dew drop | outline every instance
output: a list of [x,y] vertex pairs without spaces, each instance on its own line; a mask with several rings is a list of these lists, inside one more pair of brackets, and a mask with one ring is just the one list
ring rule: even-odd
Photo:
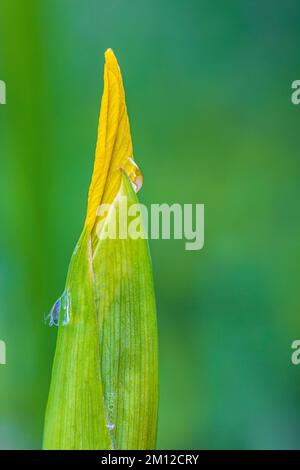
[[77,243],[75,247],[73,252],[73,256],[77,254],[79,247],[79,243]]
[[59,325],[59,321],[61,309],[61,299],[59,298],[54,304],[50,312],[45,319],[49,326],[57,326]]
[[143,177],[142,173],[140,169],[130,156],[128,159],[128,163],[125,168],[125,170],[127,173],[130,179],[134,189],[137,194],[139,190],[140,190],[143,184]]
[[66,325],[70,322],[71,308],[71,296],[69,288],[67,288],[64,292],[61,298],[62,298],[62,310],[63,308],[62,317],[62,325]]
[[45,321],[49,326],[53,326],[66,325],[70,322],[71,308],[71,295],[68,287],[59,299],[57,299],[48,315],[46,316]]

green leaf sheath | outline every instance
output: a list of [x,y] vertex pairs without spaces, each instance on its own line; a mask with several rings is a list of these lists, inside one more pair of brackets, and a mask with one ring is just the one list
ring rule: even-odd
[[[78,252],[72,256],[66,285],[71,295],[71,319],[68,325],[59,327],[58,337],[45,422],[44,449],[154,449],[156,440],[158,397],[158,371],[156,314],[151,265],[147,240],[140,238],[113,239],[107,238],[99,240],[96,226],[91,235],[85,229],[80,237]],[[118,221],[120,215],[119,196],[127,196],[128,207],[139,202],[128,178],[124,173],[120,191],[114,202],[115,213]],[[104,222],[109,223],[112,216],[111,211]]]

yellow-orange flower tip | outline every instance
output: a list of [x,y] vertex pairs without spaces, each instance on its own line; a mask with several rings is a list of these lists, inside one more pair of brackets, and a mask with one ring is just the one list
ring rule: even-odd
[[129,157],[133,158],[133,153],[129,122],[125,99],[125,95],[121,73],[116,57],[111,49],[107,49],[105,53],[104,82],[104,89],[102,98],[98,129],[98,133],[93,174],[89,190],[87,214],[85,223],[89,231],[91,232],[95,223],[98,208],[100,204],[108,203],[112,203],[119,190],[121,182],[121,174],[120,167],[125,169],[129,166],[128,159]]

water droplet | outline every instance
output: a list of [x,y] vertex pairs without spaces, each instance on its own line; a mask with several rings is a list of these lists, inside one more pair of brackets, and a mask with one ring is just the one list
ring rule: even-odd
[[109,423],[106,425],[109,431],[110,432],[114,430],[115,426],[114,424],[110,423]]
[[79,243],[77,243],[75,247],[73,252],[73,256],[77,254],[79,247]]
[[131,157],[128,158],[128,163],[125,167],[125,170],[129,177],[132,183],[134,189],[136,193],[140,190],[143,184],[143,176],[141,171],[137,165]]
[[45,321],[50,326],[59,326],[60,324],[64,326],[68,324],[70,320],[71,310],[71,295],[68,287],[59,299],[57,299],[48,315],[46,316]]
[[70,320],[71,310],[71,296],[69,288],[67,288],[64,292],[61,298],[62,300],[62,307],[63,311],[62,316],[62,325],[66,325],[68,324]]
[[59,298],[54,304],[50,312],[46,318],[46,322],[47,324],[49,320],[49,326],[58,326],[59,324],[59,320],[61,308],[61,299]]

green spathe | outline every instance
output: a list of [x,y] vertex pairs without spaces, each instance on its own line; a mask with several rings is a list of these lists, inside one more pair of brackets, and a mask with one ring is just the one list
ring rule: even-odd
[[[49,398],[46,413],[44,437],[44,449],[154,449],[156,440],[158,394],[157,335],[155,303],[150,259],[147,241],[143,239],[98,239],[97,223],[91,235],[85,228],[80,238],[77,251],[72,255],[66,286],[70,293],[71,301],[70,323],[59,327]],[[124,173],[119,195],[127,195],[129,206],[138,202],[128,177]],[[117,196],[113,204],[119,212]]]

